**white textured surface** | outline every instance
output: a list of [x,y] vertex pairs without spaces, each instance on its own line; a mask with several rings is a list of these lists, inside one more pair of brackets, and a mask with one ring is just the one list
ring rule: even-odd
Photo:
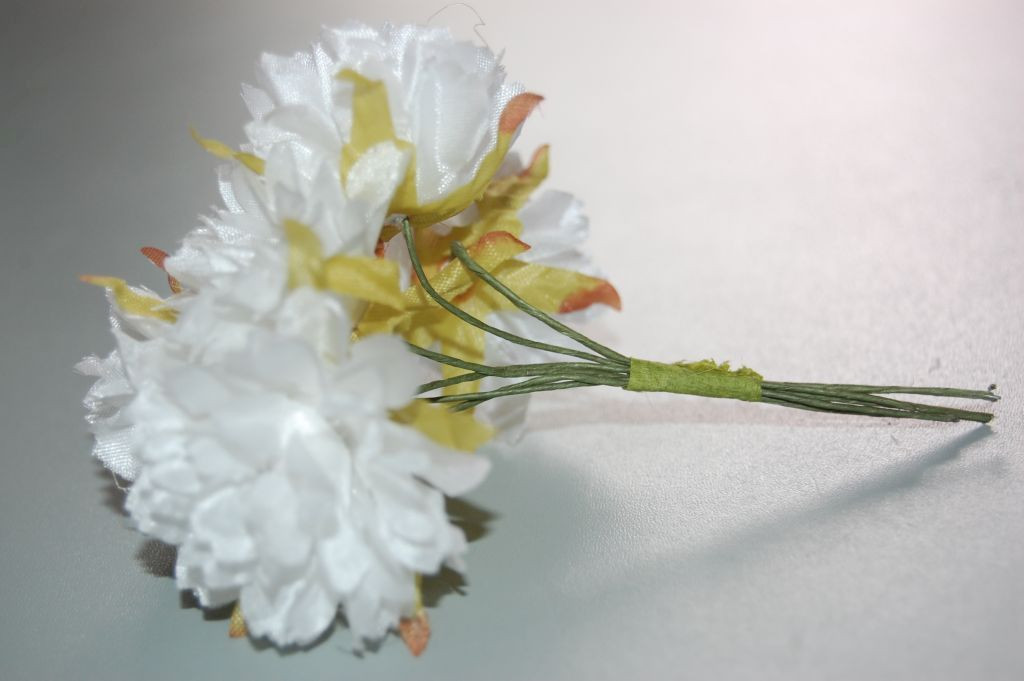
[[[314,36],[320,22],[425,19],[436,7],[411,2],[195,2],[7,2],[0,32],[0,196],[4,210],[0,281],[3,326],[0,505],[0,677],[5,679],[358,678],[491,678],[1012,679],[1024,677],[1024,464],[1022,457],[1024,298],[1024,10],[1012,2],[723,3],[627,3],[597,10],[592,3],[474,2],[489,24],[481,31],[519,80],[548,97],[519,146],[553,142],[553,184],[587,200],[595,254],[623,295],[626,311],[589,330],[630,353],[656,359],[715,357],[749,364],[774,379],[933,383],[981,387],[995,380],[1004,396],[992,429],[819,416],[764,406],[597,390],[537,399],[529,439],[504,458],[472,502],[492,516],[470,552],[471,584],[432,611],[435,636],[424,658],[412,660],[395,638],[365,658],[352,657],[339,633],[310,652],[285,655],[225,638],[225,625],[186,605],[164,575],[169,556],[128,529],[109,478],[90,460],[78,402],[88,382],[69,373],[79,355],[108,348],[101,295],[73,279],[80,272],[112,273],[157,286],[160,279],[134,250],[141,245],[171,246],[214,198],[213,163],[187,140],[187,125],[237,143],[244,114],[237,91],[259,49],[296,49]],[[439,18],[471,37],[473,15],[454,7]]]

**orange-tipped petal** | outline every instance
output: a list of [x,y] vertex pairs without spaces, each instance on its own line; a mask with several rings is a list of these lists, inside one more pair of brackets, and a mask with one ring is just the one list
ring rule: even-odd
[[506,260],[530,249],[531,247],[511,233],[504,231],[492,231],[482,236],[467,249],[472,258],[488,269],[492,268]]
[[621,299],[613,285],[603,279],[598,285],[592,288],[575,292],[566,297],[562,302],[559,308],[559,313],[567,313],[587,308],[594,303],[603,303],[617,310],[621,310]]
[[513,97],[506,105],[500,117],[499,124],[499,133],[510,134],[514,133],[535,108],[543,101],[543,97],[537,94],[526,92]]
[[143,247],[139,251],[157,267],[162,270],[164,270],[164,262],[168,254],[163,250],[153,247]]
[[152,317],[168,322],[175,322],[177,315],[177,311],[167,306],[164,300],[151,295],[145,291],[134,289],[127,284],[124,280],[116,277],[89,275],[81,275],[80,280],[86,283],[105,288],[109,290],[115,303],[120,310],[130,315]]
[[544,144],[536,149],[526,167],[517,174],[521,178],[528,178],[536,173],[541,174],[546,177],[548,170],[550,151],[550,145]]
[[237,602],[233,609],[229,622],[228,634],[230,638],[241,638],[247,636],[248,632],[240,606]]
[[[165,265],[165,261],[168,255],[165,251],[154,247],[144,247],[140,249],[142,254],[161,270],[166,272]],[[179,281],[168,274],[168,283],[172,292],[176,294],[182,292],[182,287]]]
[[430,637],[430,625],[426,610],[421,610],[412,617],[402,618],[399,623],[399,633],[403,641],[411,653],[418,658],[426,648]]
[[[510,233],[503,231],[494,231],[483,235],[467,248],[470,255],[480,266],[489,271],[493,270],[503,263],[512,259],[531,247]],[[473,277],[467,268],[460,261],[452,260],[435,275],[428,275],[431,283],[437,291],[443,295],[459,295],[467,287],[473,283]],[[424,300],[426,294],[420,290],[413,293],[413,304],[417,299]]]

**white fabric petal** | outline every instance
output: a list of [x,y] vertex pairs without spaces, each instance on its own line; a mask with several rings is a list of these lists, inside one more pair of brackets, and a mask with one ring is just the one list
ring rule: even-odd
[[351,351],[352,362],[339,373],[338,382],[345,387],[348,394],[362,395],[388,409],[396,409],[409,403],[415,394],[417,386],[423,382],[422,368],[415,355],[409,352],[400,338],[388,335],[374,335],[353,344]]
[[133,397],[134,391],[125,374],[119,353],[115,349],[105,360],[94,356],[86,357],[74,367],[80,374],[98,378],[82,400],[87,411],[86,419],[95,438],[93,455],[115,474],[129,481],[135,478],[137,467],[131,451],[131,445],[133,429],[131,421],[123,414],[123,409]]

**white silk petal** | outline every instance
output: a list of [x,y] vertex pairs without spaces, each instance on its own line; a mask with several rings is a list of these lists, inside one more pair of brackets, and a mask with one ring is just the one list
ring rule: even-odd
[[86,419],[95,438],[93,454],[100,462],[118,476],[130,481],[136,477],[137,465],[131,450],[133,429],[131,420],[124,414],[123,409],[134,397],[134,390],[125,373],[119,353],[115,350],[104,359],[93,356],[86,357],[75,366],[76,371],[87,376],[93,376],[97,379],[87,393],[83,401],[87,412]]
[[349,394],[360,395],[389,409],[396,409],[407,404],[413,397],[422,380],[420,364],[412,353],[408,351],[400,338],[388,335],[376,335],[360,340],[351,347],[352,363],[343,370],[339,380]]

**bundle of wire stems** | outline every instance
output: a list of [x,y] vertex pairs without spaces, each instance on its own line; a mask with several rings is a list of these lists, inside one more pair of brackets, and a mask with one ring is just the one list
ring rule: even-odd
[[[462,374],[420,385],[420,394],[490,377],[522,380],[491,390],[451,395],[430,396],[422,398],[432,402],[447,404],[455,411],[469,410],[489,400],[514,395],[597,386],[628,388],[634,360],[576,331],[524,300],[475,261],[460,242],[453,242],[451,252],[471,273],[503,296],[518,309],[540,321],[585,349],[561,346],[529,339],[493,326],[467,313],[438,293],[426,276],[416,251],[413,230],[408,220],[403,220],[402,230],[415,274],[426,293],[440,306],[464,322],[502,339],[526,347],[570,357],[572,361],[493,366],[471,362],[410,344],[412,352],[437,362],[465,370]],[[899,400],[886,395],[896,394],[997,401],[994,384],[985,391],[936,387],[884,386],[762,381],[759,376],[759,402],[820,412],[951,422],[963,420],[987,423],[993,418],[991,413]]]

